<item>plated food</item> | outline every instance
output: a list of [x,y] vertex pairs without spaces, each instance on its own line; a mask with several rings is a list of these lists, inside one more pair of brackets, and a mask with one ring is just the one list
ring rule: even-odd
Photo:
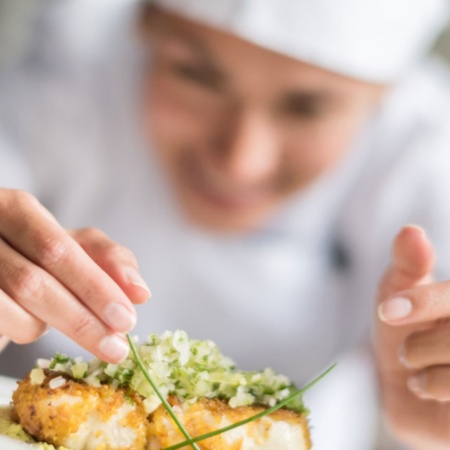
[[[209,450],[231,449],[236,450],[309,450],[311,445],[307,419],[307,412],[299,394],[284,407],[264,416],[194,443],[185,442],[187,437],[198,437],[248,419],[256,414],[262,415],[291,398],[296,389],[289,379],[268,369],[257,372],[237,371],[232,360],[224,356],[213,342],[190,339],[184,331],[167,332],[160,336],[153,334],[142,345],[135,345],[137,352],[118,365],[108,364],[96,359],[88,362],[59,355],[49,360],[39,360],[37,365],[24,380],[20,381],[13,395],[12,410],[13,418],[33,440],[72,450],[158,450],[175,448]],[[172,410],[185,432],[177,425],[159,396],[170,404]],[[156,390],[149,384],[145,371],[152,377]]]

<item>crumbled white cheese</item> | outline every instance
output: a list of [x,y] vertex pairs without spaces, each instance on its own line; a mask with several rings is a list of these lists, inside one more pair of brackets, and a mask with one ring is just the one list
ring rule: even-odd
[[[155,334],[149,335],[147,341],[137,346],[141,358],[152,379],[164,397],[174,395],[182,402],[191,403],[193,399],[205,397],[227,399],[231,407],[258,404],[268,406],[273,406],[289,396],[296,389],[287,377],[277,374],[271,369],[255,372],[237,371],[233,361],[222,354],[216,344],[209,340],[193,340],[183,331],[179,331],[167,332],[159,336]],[[120,364],[108,364],[97,359],[86,362],[79,358],[74,359],[58,354],[50,361],[41,359],[37,367],[66,373],[91,385],[98,386],[102,383],[108,383],[114,386],[130,387],[143,397],[147,412],[151,412],[160,405],[160,401],[137,364],[131,351],[128,358]],[[288,406],[293,409],[303,411],[303,404],[301,398]],[[51,381],[52,385],[59,384],[55,381],[61,379],[66,383],[62,376]]]
[[61,376],[59,376],[50,380],[49,385],[50,389],[55,389],[60,387],[66,384],[67,380],[63,377]]

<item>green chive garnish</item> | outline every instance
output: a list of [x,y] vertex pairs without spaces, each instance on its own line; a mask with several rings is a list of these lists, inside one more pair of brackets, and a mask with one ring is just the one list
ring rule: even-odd
[[256,420],[274,412],[290,403],[291,402],[300,395],[304,393],[312,387],[334,369],[337,363],[335,363],[304,387],[302,389],[298,390],[286,398],[276,405],[263,411],[248,418],[225,427],[193,438],[189,438],[182,442],[169,447],[164,448],[163,450],[176,450],[188,445],[190,445],[228,431]]
[[192,439],[188,432],[183,425],[178,419],[170,405],[161,393],[156,385],[153,381],[149,373],[145,367],[136,348],[132,339],[128,333],[127,338],[132,352],[135,358],[138,365],[142,371],[145,377],[160,400],[173,420],[180,430],[185,437],[187,441],[193,441],[188,444],[195,450],[200,450],[196,443]]
[[164,450],[176,450],[186,446],[190,446],[195,450],[200,450],[196,443],[247,424],[270,414],[287,405],[306,392],[335,368],[336,363],[331,366],[312,381],[302,388],[296,391],[278,403],[278,404],[248,418],[230,425],[208,433],[198,436],[192,438],[177,417],[169,403],[161,393],[151,377],[142,360],[131,337],[127,333],[127,338],[132,352],[140,369],[147,380],[167,411],[186,439],[185,441],[179,443],[163,449]]

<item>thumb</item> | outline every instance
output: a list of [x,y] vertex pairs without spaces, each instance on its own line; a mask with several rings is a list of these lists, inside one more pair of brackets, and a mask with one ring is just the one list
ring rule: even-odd
[[379,297],[381,301],[387,297],[399,291],[411,288],[431,281],[430,273],[433,268],[434,262],[434,254],[432,246],[423,229],[414,225],[409,225],[402,228],[395,238],[393,244],[391,265],[387,270],[380,286]]
[[[408,387],[408,378],[415,375],[418,370],[401,361],[400,350],[407,337],[416,331],[429,330],[439,326],[441,319],[450,317],[450,304],[449,297],[450,281],[429,284],[434,261],[432,245],[421,228],[411,226],[404,227],[394,240],[392,262],[380,286],[378,302],[378,316],[376,322],[376,346],[383,406],[389,422],[398,438],[414,449],[449,449],[448,417],[450,409],[445,402],[431,401],[422,397]],[[427,351],[430,347],[425,345],[422,351]],[[448,340],[440,343],[445,347]]]
[[378,302],[378,316],[376,326],[376,335],[377,351],[380,370],[386,374],[393,382],[393,376],[397,378],[397,382],[405,382],[408,374],[399,359],[399,351],[403,342],[407,336],[417,329],[417,325],[393,326],[386,323],[387,317],[390,321],[408,314],[411,307],[410,302],[401,296],[400,291],[413,288],[431,281],[431,273],[434,263],[434,254],[432,246],[425,234],[424,230],[416,226],[409,225],[404,227],[394,239],[391,265],[387,270],[379,289]]

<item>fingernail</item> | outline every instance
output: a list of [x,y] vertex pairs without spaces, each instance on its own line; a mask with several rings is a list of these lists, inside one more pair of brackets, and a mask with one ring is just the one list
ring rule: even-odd
[[117,335],[106,335],[100,342],[98,347],[101,354],[108,360],[117,362],[121,362],[126,359],[129,353],[129,347],[127,343]]
[[0,351],[1,351],[6,347],[9,342],[9,338],[7,336],[1,335],[0,336]]
[[407,384],[409,389],[415,393],[425,394],[426,384],[426,375],[423,373],[409,377],[407,380]]
[[380,319],[385,322],[401,319],[407,317],[411,313],[412,309],[412,304],[410,300],[406,298],[398,297],[399,298],[394,298],[384,301],[379,305],[378,310],[378,314]]
[[130,282],[130,283],[143,289],[148,292],[149,296],[151,295],[151,292],[147,284],[136,270],[132,269],[128,269],[127,272],[127,277]]
[[426,236],[426,234],[425,230],[421,227],[417,225],[413,224],[409,224],[405,226],[404,225],[403,230],[408,228],[412,228],[416,230],[422,234],[422,235]]
[[105,320],[110,327],[117,331],[125,333],[133,329],[136,323],[136,316],[129,311],[126,307],[118,303],[109,303],[105,308],[103,312]]

